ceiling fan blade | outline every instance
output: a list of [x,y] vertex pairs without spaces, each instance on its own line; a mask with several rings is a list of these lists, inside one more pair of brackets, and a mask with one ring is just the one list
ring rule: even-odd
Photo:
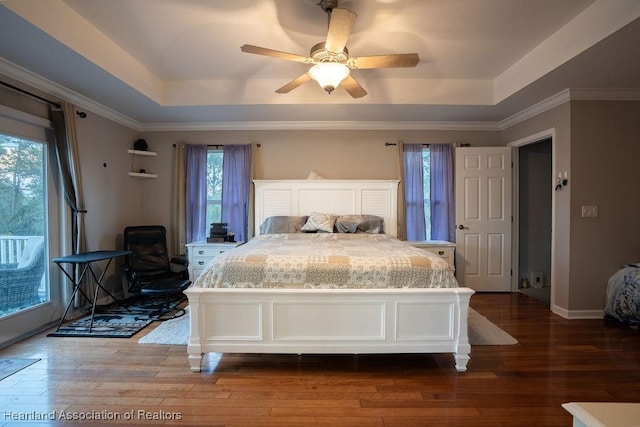
[[306,73],[286,84],[280,88],[276,90],[276,93],[287,93],[307,82],[311,80],[311,78],[308,73]]
[[325,47],[330,52],[337,53],[341,53],[344,49],[351,32],[352,27],[357,15],[353,12],[347,9],[342,9],[336,8],[331,11],[329,24]]
[[347,62],[348,68],[357,69],[389,68],[398,67],[414,67],[419,63],[420,59],[417,53],[411,53],[407,54],[397,54],[373,56],[350,57]]
[[270,49],[252,45],[246,44],[240,47],[243,52],[266,56],[273,57],[290,61],[305,63],[312,63],[315,61],[313,59],[304,56],[281,51]]
[[344,89],[354,98],[359,98],[363,97],[368,94],[365,89],[350,75],[349,75],[340,83],[340,87]]

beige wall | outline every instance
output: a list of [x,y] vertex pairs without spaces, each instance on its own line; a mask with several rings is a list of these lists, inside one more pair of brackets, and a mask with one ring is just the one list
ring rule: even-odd
[[[604,304],[606,284],[612,274],[625,264],[640,261],[640,227],[638,223],[640,202],[640,102],[581,102],[572,102],[571,113],[571,161],[572,165],[571,218],[571,258],[570,310],[601,309]],[[582,205],[598,205],[598,218],[581,218]]]
[[140,197],[143,187],[142,182],[127,176],[131,163],[131,156],[126,152],[136,138],[136,132],[89,112],[86,118],[76,120],[84,200],[87,213],[85,217],[87,244],[89,250],[115,247],[117,239],[121,237],[125,226],[139,224],[145,221]]
[[[141,201],[142,183],[127,176],[130,164],[131,156],[127,154],[127,149],[135,139],[136,132],[87,111],[87,117],[83,119],[76,118],[83,195],[87,212],[84,216],[85,224],[87,250],[116,249],[123,249],[122,237],[124,228],[128,225],[137,225],[145,222]],[[111,270],[105,277],[105,284],[109,290],[119,293],[122,288],[119,267],[122,263],[122,259],[118,259],[113,262]]]
[[158,223],[169,227],[171,216],[171,195],[174,153],[173,145],[182,142],[193,144],[261,144],[256,150],[256,179],[305,179],[312,170],[328,179],[399,179],[397,152],[397,146],[386,147],[384,142],[427,143],[447,143],[456,142],[469,143],[475,146],[495,146],[500,144],[498,131],[327,131],[317,130],[295,131],[269,131],[219,131],[147,132],[140,136],[146,140],[150,150],[159,152],[157,158],[147,159],[148,169],[158,173],[158,179],[142,182],[141,202],[144,207],[143,217],[150,223]]

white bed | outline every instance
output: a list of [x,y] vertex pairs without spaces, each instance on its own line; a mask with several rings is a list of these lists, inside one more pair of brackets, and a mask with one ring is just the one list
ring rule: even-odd
[[[466,371],[470,350],[467,332],[468,305],[473,291],[468,288],[397,288],[359,289],[221,288],[202,287],[197,282],[186,291],[191,311],[189,344],[187,349],[191,370],[200,371],[203,354],[208,352],[239,353],[334,354],[397,353],[453,353],[457,371]],[[308,215],[313,212],[330,212],[336,214],[369,214],[384,218],[385,234],[397,235],[397,181],[364,180],[280,180],[276,181],[255,181],[255,223],[257,232],[268,217]]]

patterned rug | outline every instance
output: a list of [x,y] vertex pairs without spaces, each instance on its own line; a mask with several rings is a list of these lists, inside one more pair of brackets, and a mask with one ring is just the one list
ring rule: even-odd
[[[57,330],[47,335],[49,337],[84,337],[107,338],[129,338],[157,319],[156,313],[164,307],[165,299],[154,299],[146,297],[135,297],[124,300],[122,304],[114,303],[107,306],[97,306],[92,326],[90,331],[91,317],[90,313],[83,317],[65,323]],[[185,299],[184,295],[179,295],[169,300],[168,309],[173,309]]]
[[0,381],[15,373],[27,367],[40,360],[40,359],[13,358],[12,358],[2,358],[0,361]]

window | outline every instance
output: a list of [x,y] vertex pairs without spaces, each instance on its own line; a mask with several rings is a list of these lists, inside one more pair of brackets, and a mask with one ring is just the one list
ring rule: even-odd
[[430,152],[428,146],[424,146],[422,151],[423,167],[423,181],[424,203],[425,226],[426,236],[426,240],[431,240],[431,215],[430,208],[431,204],[430,183]]
[[7,135],[0,134],[0,217],[4,219],[0,224],[0,268],[3,272],[0,282],[0,317],[22,311],[49,300],[49,289],[47,285],[45,251],[47,224],[46,206],[45,155],[45,144]]
[[207,155],[207,193],[206,224],[217,223],[221,222],[221,214],[222,208],[221,204],[222,198],[223,155],[223,151],[220,149],[209,148]]

